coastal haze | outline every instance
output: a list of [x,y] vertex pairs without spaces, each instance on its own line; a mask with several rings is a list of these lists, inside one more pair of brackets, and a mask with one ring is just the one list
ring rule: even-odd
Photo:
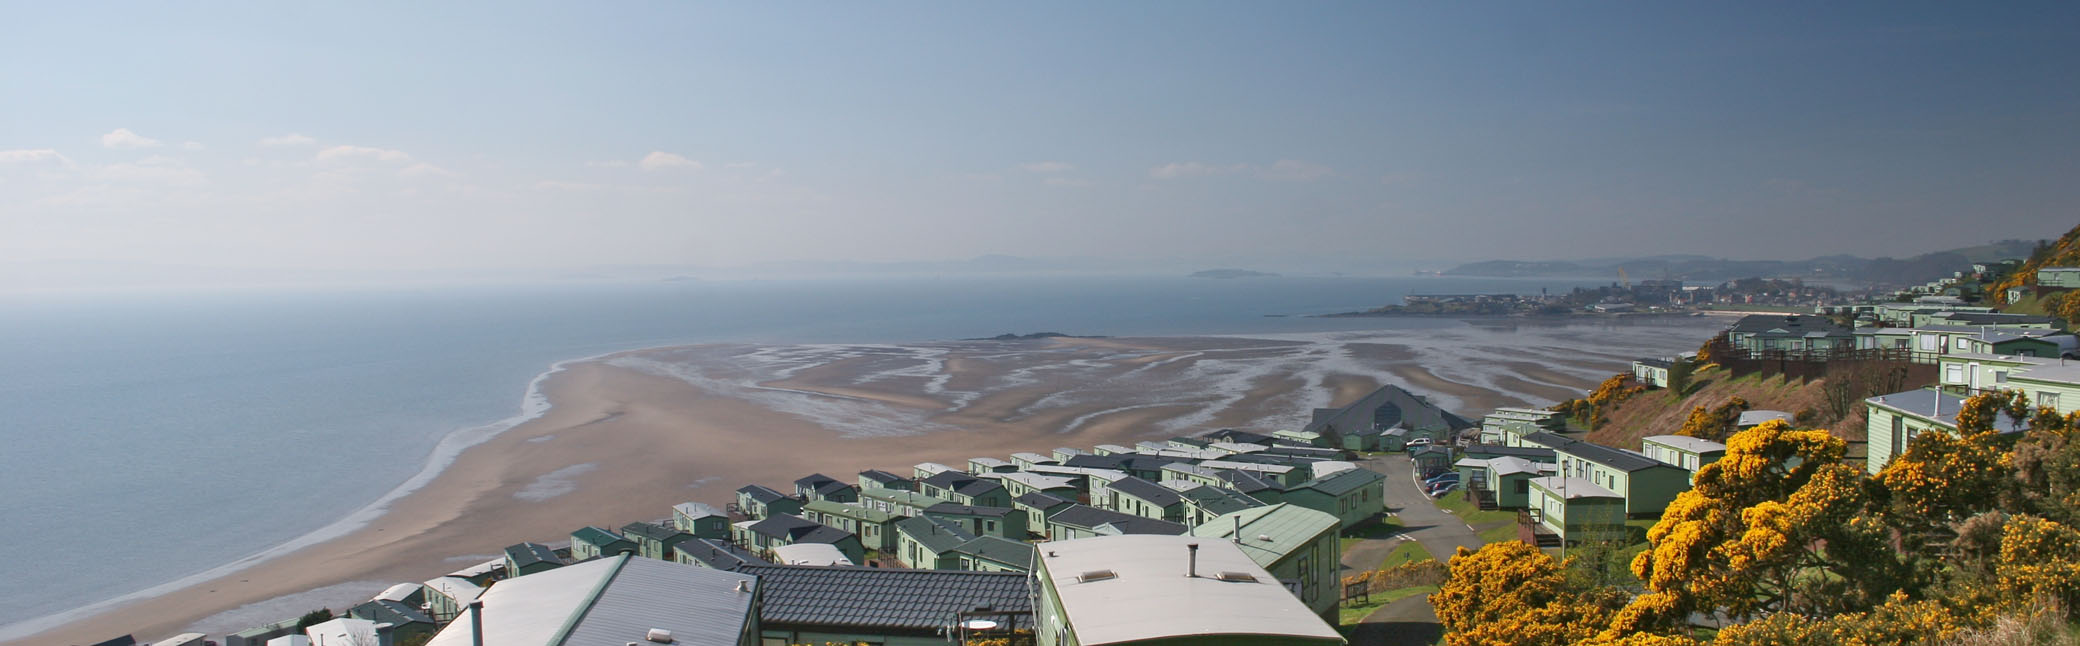
[[[2068,225],[2080,174],[2079,4],[1742,6],[1095,3],[931,6],[751,4],[572,6],[466,2],[452,4],[11,6],[1,32],[0,166],[0,458],[0,529],[67,537],[1,565],[2,645],[64,643],[248,628],[482,561],[518,540],[559,541],[575,527],[654,519],[677,501],[723,502],[734,487],[995,454],[1239,429],[1282,429],[1385,383],[1402,386],[1460,415],[1571,398],[1639,357],[1694,351],[1724,317],[1584,315],[1631,310],[1636,293],[1644,312],[1737,277],[1875,291],[2023,252]],[[1426,313],[1462,313],[1506,293],[1510,317],[1392,316],[1410,295],[1440,295]],[[1741,310],[1777,282],[1720,292],[1718,306]]]
[[740,484],[782,485],[808,471],[845,475],[867,468],[901,470],[918,461],[961,462],[974,455],[1137,441],[1228,428],[1276,429],[1304,424],[1306,411],[1355,398],[1385,382],[1403,385],[1457,411],[1478,412],[1495,406],[1549,403],[1624,368],[1629,357],[1686,351],[1720,322],[1716,318],[1665,317],[1622,321],[1524,323],[1427,321],[1388,330],[1292,331],[1209,337],[1068,338],[890,344],[708,344],[635,351],[562,364],[538,383],[540,416],[479,442],[409,494],[388,501],[363,524],[217,577],[201,577],[42,637],[81,639],[113,630],[155,634],[190,629],[217,632],[240,629],[263,618],[363,598],[398,580],[417,580],[492,555],[517,540],[556,541],[574,523],[612,525],[658,516],[673,503],[693,500],[723,505]]
[[[1369,382],[1393,379],[1465,414],[1500,402],[1553,400],[1635,355],[1694,349],[1706,317],[1659,325],[1540,328],[1520,342],[1501,330],[1437,318],[1313,318],[1306,315],[1362,310],[1415,293],[1564,291],[1597,282],[1565,279],[1067,278],[632,283],[592,286],[53,294],[0,297],[0,403],[13,412],[3,431],[16,448],[0,455],[0,483],[17,498],[0,510],[0,526],[96,527],[115,517],[155,531],[150,542],[119,532],[86,532],[44,558],[0,562],[0,578],[46,582],[0,594],[0,638],[11,639],[89,616],[78,642],[100,632],[141,630],[139,600],[159,596],[167,629],[251,603],[343,584],[204,623],[213,629],[236,629],[361,595],[365,588],[454,570],[449,558],[491,552],[524,536],[553,540],[561,511],[508,495],[526,489],[705,500],[716,491],[635,485],[639,471],[607,459],[567,459],[550,443],[516,445],[545,453],[545,461],[497,478],[495,495],[439,481],[468,446],[521,442],[501,433],[546,411],[578,416],[542,374],[558,363],[578,374],[581,359],[645,348],[700,344],[694,349],[618,357],[615,382],[714,388],[752,430],[790,426],[832,438],[902,436],[958,455],[981,436],[1024,445],[1023,429],[1053,436],[1027,448],[1050,449],[1090,426],[1123,436],[1292,423],[1308,409]],[[281,557],[355,531],[412,517],[426,531],[486,500],[515,507],[461,526],[489,549],[431,540],[400,550],[353,542],[322,572],[307,559]],[[1189,356],[1132,372],[1089,368],[1112,338],[994,344],[957,339],[1042,331],[1118,337],[1219,337]],[[820,450],[764,460],[759,470],[735,478],[704,449],[680,457],[700,463],[660,477],[711,483],[723,493],[749,482],[785,483],[811,458],[838,476],[868,467]],[[911,393],[891,400],[803,395],[787,384],[826,375],[825,387]],[[987,404],[1048,389],[1062,389],[985,423]],[[1513,374],[1512,364],[1583,362],[1596,367]],[[659,513],[646,509],[581,521],[625,523]],[[453,496],[431,510],[409,493]],[[256,564],[281,563],[280,570],[244,570]],[[412,565],[377,566],[408,554]],[[627,479],[628,486],[576,487]]]

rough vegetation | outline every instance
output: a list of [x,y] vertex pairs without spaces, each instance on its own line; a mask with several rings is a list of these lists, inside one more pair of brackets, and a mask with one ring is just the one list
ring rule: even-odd
[[[1601,411],[1601,422],[1587,436],[1588,440],[1609,446],[1638,447],[1640,438],[1688,429],[1699,408],[1715,416],[1725,410],[1729,423],[1723,426],[1723,432],[1694,435],[1719,441],[1732,431],[1730,420],[1737,420],[1740,410],[1782,410],[1796,415],[1803,411],[1814,411],[1816,426],[1830,430],[1838,437],[1853,441],[1863,440],[1865,424],[1861,405],[1851,406],[1840,415],[1831,414],[1827,402],[1828,379],[1805,382],[1753,375],[1734,379],[1727,370],[1699,362],[1688,394],[1678,399],[1675,395],[1628,397]],[[1747,408],[1740,408],[1736,402],[1744,402]],[[1854,398],[1860,404],[1862,397]]]
[[[2038,270],[2044,267],[2067,266],[2080,266],[2080,227],[2074,227],[2055,241],[2038,245],[2019,269],[1991,287],[1992,297],[1998,303],[2006,304],[2006,290],[2011,287],[2036,285]],[[2039,306],[2050,314],[2051,308],[2040,302]]]
[[[1995,393],[1971,397],[1958,415],[1959,433],[1922,432],[1875,477],[1846,455],[1846,442],[1825,429],[1800,429],[1778,420],[1732,435],[1725,458],[1699,469],[1692,489],[1681,494],[1648,532],[1648,547],[1631,562],[1637,585],[1595,583],[1567,575],[1571,565],[1518,541],[1498,543],[1454,556],[1446,579],[1432,601],[1450,644],[2013,644],[2074,643],[2074,608],[2080,608],[2080,514],[2080,417],[2032,407],[2013,394]],[[1996,430],[2002,416],[2029,422],[2021,433]]]

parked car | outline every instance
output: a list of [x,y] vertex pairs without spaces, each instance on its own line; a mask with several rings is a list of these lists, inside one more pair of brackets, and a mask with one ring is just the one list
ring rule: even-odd
[[1456,472],[1446,472],[1430,477],[1422,482],[1426,487],[1443,482],[1458,482],[1460,478],[1460,473]]
[[1430,438],[1418,438],[1407,441],[1405,446],[1411,448],[1423,446],[1430,446],[1435,442]]
[[1458,488],[1458,483],[1453,482],[1443,484],[1429,492],[1429,497],[1438,498]]

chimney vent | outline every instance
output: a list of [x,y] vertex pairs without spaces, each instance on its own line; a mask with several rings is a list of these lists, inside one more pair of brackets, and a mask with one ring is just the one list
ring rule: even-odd
[[658,628],[652,628],[647,631],[646,638],[649,642],[669,644],[674,642],[674,638],[670,630]]
[[1200,547],[1198,543],[1191,543],[1187,545],[1189,554],[1188,559],[1188,577],[1197,577],[1196,570],[1196,561],[1197,553]]

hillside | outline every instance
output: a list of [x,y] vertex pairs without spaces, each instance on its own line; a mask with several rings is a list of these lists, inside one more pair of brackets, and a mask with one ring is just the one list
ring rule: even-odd
[[[2010,287],[2036,285],[2038,270],[2044,267],[2080,266],[2080,226],[2076,226],[2056,240],[2035,248],[2020,268],[1989,290],[1998,303],[2005,298],[2005,290]],[[2033,297],[2028,306],[2037,309],[2026,313],[2043,313],[2041,307],[2036,307]]]
[[1674,433],[1683,426],[1694,407],[1716,408],[1736,397],[1746,400],[1754,410],[1779,410],[1795,414],[1810,409],[1825,428],[1857,445],[1864,441],[1865,423],[1860,408],[1840,420],[1827,420],[1823,379],[1809,382],[1786,381],[1782,376],[1763,377],[1757,374],[1732,379],[1726,369],[1712,369],[1698,373],[1688,396],[1679,399],[1667,390],[1650,390],[1625,399],[1609,412],[1604,426],[1589,433],[1586,439],[1607,446],[1637,449],[1642,437]]

